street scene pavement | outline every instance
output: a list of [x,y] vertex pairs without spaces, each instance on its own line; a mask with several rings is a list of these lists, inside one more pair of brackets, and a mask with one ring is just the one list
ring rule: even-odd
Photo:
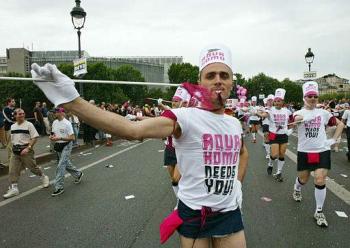
[[[176,202],[167,171],[163,166],[164,144],[159,140],[145,140],[145,142],[117,140],[112,147],[100,146],[75,153],[72,157],[73,163],[85,173],[81,184],[75,185],[71,177],[65,178],[65,193],[57,197],[51,197],[52,188],[41,190],[39,178],[26,171],[22,174],[19,184],[20,195],[0,202],[0,216],[2,224],[0,235],[0,247],[179,247],[179,239],[176,233],[162,246],[159,241],[159,223],[175,208]],[[334,190],[335,183],[345,194],[334,193],[328,188],[324,210],[330,226],[326,229],[319,228],[314,222],[313,215],[315,206],[314,199],[314,186],[311,180],[303,189],[303,200],[299,203],[294,202],[292,194],[296,173],[296,165],[292,155],[295,154],[296,138],[291,136],[289,147],[291,159],[287,158],[283,175],[285,182],[279,183],[266,173],[267,162],[260,135],[256,144],[251,143],[249,137],[244,138],[250,154],[248,171],[243,184],[243,217],[248,247],[349,247],[350,242],[349,229],[350,225],[349,218],[339,217],[336,211],[350,215],[349,188],[350,174],[350,164],[346,159],[344,147],[345,143],[341,144],[340,153],[332,153],[332,170],[328,180],[333,183],[330,187]],[[40,165],[52,181],[55,173],[56,160]],[[8,185],[6,175],[0,178],[0,187],[4,193]]]

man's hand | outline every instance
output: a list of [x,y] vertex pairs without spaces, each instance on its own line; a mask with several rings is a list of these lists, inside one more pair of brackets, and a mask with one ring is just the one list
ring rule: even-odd
[[49,139],[52,141],[57,141],[61,139],[61,138],[58,137],[54,135],[50,135],[52,136],[49,136]]
[[21,156],[25,155],[29,152],[29,148],[26,148],[22,150],[20,154]]
[[[57,69],[56,65],[49,64],[45,64],[45,66],[41,67],[37,64],[35,62],[32,66],[31,74],[34,79],[46,80],[48,81],[33,81],[45,94],[50,101],[56,106],[61,104],[70,102],[79,97],[79,93],[77,91],[74,86],[74,82],[68,77],[62,73]],[[48,82],[52,80],[54,82]]]

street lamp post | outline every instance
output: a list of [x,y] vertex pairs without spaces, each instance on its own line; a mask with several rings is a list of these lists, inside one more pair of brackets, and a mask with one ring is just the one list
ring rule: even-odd
[[[81,0],[75,0],[76,5],[72,10],[70,13],[72,19],[72,23],[75,29],[77,29],[78,41],[78,55],[80,59],[82,57],[81,50],[81,31],[80,31],[84,26],[86,18],[86,13],[84,10],[80,5]],[[79,90],[82,97],[83,95],[83,84],[81,83],[79,83]]]
[[311,70],[311,63],[313,63],[314,57],[314,55],[312,51],[311,52],[311,48],[308,48],[308,51],[305,55],[305,60],[308,65],[309,69],[309,73]]

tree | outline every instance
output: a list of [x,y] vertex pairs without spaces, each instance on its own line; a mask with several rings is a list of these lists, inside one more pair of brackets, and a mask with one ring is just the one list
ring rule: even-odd
[[183,63],[179,64],[172,64],[169,69],[168,71],[168,75],[170,83],[177,84],[182,84],[180,83],[186,82],[197,83],[198,81],[199,70],[198,66],[194,66],[189,63]]

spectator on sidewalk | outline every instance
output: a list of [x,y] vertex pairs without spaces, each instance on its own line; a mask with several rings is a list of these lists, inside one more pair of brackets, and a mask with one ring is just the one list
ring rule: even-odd
[[45,127],[46,135],[50,134],[51,130],[51,128],[48,118],[48,114],[49,110],[48,110],[46,102],[43,102],[42,105],[42,109],[41,107],[43,118],[43,122]]
[[36,102],[35,107],[33,109],[33,114],[35,119],[35,123],[34,125],[36,129],[39,134],[44,135],[46,134],[44,128],[44,122],[43,118],[42,109],[40,106],[40,102]]
[[5,122],[4,124],[5,120],[2,110],[3,112],[2,106],[0,106],[0,141],[1,145],[0,149],[2,149],[6,148],[5,131],[5,126],[4,128]]
[[72,149],[72,142],[75,139],[73,129],[71,124],[65,117],[65,112],[63,108],[58,108],[54,111],[57,119],[53,122],[52,130],[52,134],[49,139],[55,142],[55,150],[57,153],[59,159],[56,171],[56,174],[54,186],[55,189],[51,196],[56,196],[62,194],[64,191],[64,181],[65,171],[69,172],[75,180],[74,181],[75,184],[79,184],[83,175],[81,171],[77,170],[75,166],[71,163],[70,157]]
[[12,152],[11,143],[11,125],[15,123],[13,114],[15,107],[16,104],[15,99],[11,98],[8,98],[5,103],[6,103],[6,107],[2,110],[3,115],[5,119],[4,121],[5,139],[5,143],[8,153],[7,161],[4,166],[8,166]]
[[6,194],[3,195],[4,198],[10,198],[19,194],[18,186],[18,182],[20,175],[22,167],[28,168],[34,174],[41,177],[42,181],[42,186],[46,189],[49,185],[49,177],[44,174],[41,169],[37,166],[36,161],[34,157],[34,152],[33,148],[39,136],[33,124],[25,120],[25,113],[23,109],[17,108],[14,114],[16,121],[11,127],[11,137],[12,151],[13,153],[10,160],[10,165],[9,178],[10,186]]

